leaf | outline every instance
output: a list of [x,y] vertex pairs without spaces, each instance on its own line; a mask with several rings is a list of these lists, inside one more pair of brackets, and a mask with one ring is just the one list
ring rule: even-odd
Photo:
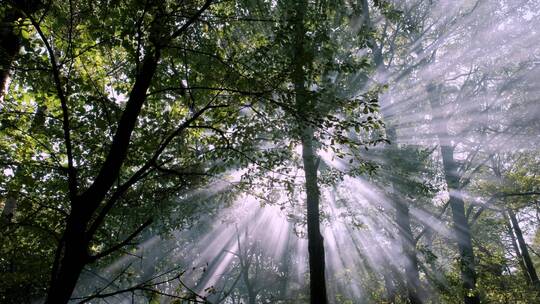
[[24,40],[28,40],[30,37],[30,33],[26,27],[23,27],[21,31],[21,35]]

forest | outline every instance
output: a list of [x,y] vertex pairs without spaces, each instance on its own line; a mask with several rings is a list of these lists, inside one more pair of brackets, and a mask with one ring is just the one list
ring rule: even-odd
[[540,303],[540,0],[0,0],[0,303],[223,304],[289,303],[338,304]]

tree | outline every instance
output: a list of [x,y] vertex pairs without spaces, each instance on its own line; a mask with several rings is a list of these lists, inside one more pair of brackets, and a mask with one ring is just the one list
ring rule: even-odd
[[[314,131],[312,126],[300,120],[299,126],[302,149],[302,157],[306,181],[308,241],[309,253],[310,285],[310,303],[327,303],[327,298],[325,276],[325,258],[323,238],[320,231],[319,208],[319,188],[317,180],[318,161],[315,153],[314,144]],[[305,87],[306,76],[304,70],[309,68],[310,63],[305,50],[308,46],[305,43],[306,30],[304,25],[306,2],[298,1],[294,8],[294,19],[296,20],[294,24],[294,67],[292,73],[292,80],[294,85],[296,106],[298,113],[304,112],[311,106],[308,97],[308,93]]]
[[[60,240],[52,269],[52,275],[47,299],[47,303],[64,303],[68,301],[83,267],[113,252],[129,243],[140,231],[150,224],[149,218],[123,241],[97,254],[90,254],[89,250],[96,233],[111,210],[132,186],[160,166],[157,161],[168,145],[194,121],[205,112],[217,106],[208,104],[196,111],[152,149],[151,155],[146,162],[118,185],[118,178],[128,172],[121,170],[128,161],[128,149],[136,123],[141,115],[141,109],[147,98],[147,92],[150,87],[165,47],[173,40],[185,33],[188,29],[210,5],[212,1],[206,1],[186,18],[183,25],[173,30],[169,24],[175,20],[171,15],[167,15],[167,9],[176,9],[154,4],[145,5],[133,3],[121,8],[128,11],[138,7],[142,13],[139,20],[133,19],[132,27],[128,32],[144,35],[137,38],[139,48],[145,47],[144,56],[140,62],[137,54],[135,58],[136,68],[133,85],[129,92],[123,109],[115,109],[119,119],[109,149],[104,155],[104,160],[96,159],[89,160],[95,167],[84,165],[85,151],[79,146],[81,137],[74,137],[74,123],[70,115],[77,112],[83,104],[74,99],[80,81],[84,79],[84,66],[78,65],[75,74],[72,68],[79,52],[85,48],[82,44],[88,42],[77,38],[94,35],[94,27],[101,25],[96,17],[86,23],[74,17],[83,12],[93,12],[97,16],[107,12],[94,10],[93,6],[82,3],[76,7],[72,2],[69,7],[53,5],[50,10],[62,16],[64,12],[68,13],[67,24],[61,23],[60,19],[36,18],[33,12],[20,7],[20,12],[29,20],[46,51],[55,92],[50,98],[59,104],[52,106],[50,111],[61,111],[63,144],[65,149],[62,157],[68,164],[61,175],[67,174],[67,184],[69,212]],[[60,40],[55,45],[51,39],[55,25],[58,32],[68,28],[67,44]],[[92,79],[86,79],[87,88],[92,86]],[[74,30],[78,31],[78,37],[72,36]],[[51,20],[46,28],[42,23]],[[40,88],[34,85],[34,90],[38,92]],[[66,83],[67,78],[76,81]],[[63,48],[66,53],[58,53]]]

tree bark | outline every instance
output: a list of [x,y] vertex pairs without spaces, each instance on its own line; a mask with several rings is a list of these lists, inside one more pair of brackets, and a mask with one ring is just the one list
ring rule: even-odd
[[531,284],[536,288],[540,288],[540,284],[538,276],[528,250],[527,245],[524,239],[523,234],[516,216],[512,209],[508,209],[508,215],[510,219],[512,226],[514,232],[518,243],[525,268]]
[[420,304],[422,301],[420,296],[421,292],[421,286],[419,277],[418,262],[415,243],[411,228],[409,208],[405,202],[395,200],[396,214],[396,220],[402,245],[402,250],[405,256],[405,272],[407,293],[410,304]]
[[[57,304],[68,303],[77,283],[79,276],[86,265],[124,245],[123,242],[103,252],[98,256],[89,256],[88,247],[95,233],[94,227],[98,227],[110,208],[104,208],[98,213],[97,211],[112,188],[120,173],[121,168],[127,155],[131,136],[146,98],[146,94],[154,76],[160,56],[160,50],[164,41],[152,41],[153,46],[147,50],[140,69],[137,75],[105,160],[93,182],[88,189],[79,194],[76,181],[75,168],[70,165],[69,180],[69,200],[71,207],[71,211],[66,220],[65,228],[60,241],[57,247],[45,304]],[[68,163],[72,163],[71,146],[67,113],[68,100],[60,82],[59,67],[56,62],[53,50],[40,28],[39,23],[32,18],[31,14],[35,13],[41,5],[41,0],[13,0],[2,16],[0,32],[0,101],[2,98],[4,89],[12,63],[20,47],[21,39],[14,30],[14,22],[23,17],[29,17],[46,46],[53,71],[57,93],[61,101],[64,118],[64,126],[65,142],[68,158]],[[168,40],[177,37],[196,21],[199,17],[210,5],[213,0],[206,0],[202,7],[171,35],[163,39]],[[16,207],[16,197],[12,198],[5,210],[6,218],[12,216],[13,211]],[[149,224],[148,221],[125,241],[128,241]],[[109,200],[113,204],[120,196],[114,196]],[[150,29],[160,31],[159,27]],[[97,214],[97,219],[92,223]]]
[[[249,270],[251,261],[247,263],[242,263],[243,265],[242,270],[241,270],[243,274],[242,275],[244,283],[246,287],[248,299],[248,304],[256,304],[257,293],[255,291],[252,284],[252,280],[249,276]],[[246,258],[250,259],[247,256],[247,249],[246,252]]]

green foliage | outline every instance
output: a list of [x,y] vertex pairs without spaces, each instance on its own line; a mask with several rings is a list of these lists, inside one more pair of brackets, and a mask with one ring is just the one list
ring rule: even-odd
[[[20,39],[20,50],[12,65],[12,79],[0,107],[0,205],[4,211],[10,198],[17,202],[14,218],[0,224],[0,303],[29,303],[45,296],[55,258],[72,208],[68,178],[70,157],[67,151],[66,127],[69,133],[79,193],[93,183],[107,157],[145,56],[160,49],[157,69],[136,122],[118,178],[97,210],[101,211],[121,185],[137,177],[106,214],[89,243],[88,253],[93,256],[120,243],[148,219],[154,222],[128,245],[86,267],[94,271],[136,251],[137,243],[151,235],[173,240],[175,231],[201,225],[196,238],[211,230],[207,221],[247,192],[266,204],[279,204],[301,236],[305,222],[303,167],[299,149],[305,126],[314,130],[313,149],[344,165],[338,168],[319,160],[319,186],[335,190],[345,176],[365,176],[383,189],[391,200],[405,202],[409,208],[439,214],[436,195],[446,190],[435,147],[400,144],[390,118],[383,119],[379,97],[390,87],[374,82],[371,76],[391,59],[403,66],[415,56],[406,46],[423,33],[423,11],[407,12],[395,1],[367,0],[373,20],[381,19],[386,23],[356,24],[366,12],[357,1],[312,1],[304,9],[302,51],[297,55],[295,1],[217,1],[180,35],[173,35],[205,1],[183,1],[99,1],[77,0],[46,2],[21,1],[28,5],[37,4],[14,23],[13,31]],[[538,197],[521,194],[538,191],[540,163],[536,150],[496,154],[478,151],[485,160],[469,178],[461,180],[464,192],[480,196],[487,206],[468,204],[467,216],[471,224],[478,271],[477,289],[485,303],[534,303],[533,287],[527,285],[506,238],[507,231],[501,210],[511,208],[520,215],[520,224],[536,227],[532,215],[538,208]],[[440,235],[426,241],[426,223],[418,219],[411,223],[422,279],[445,303],[459,303],[464,293],[454,246],[450,237]],[[242,257],[256,260],[258,264],[246,270],[238,254],[230,267],[233,275],[249,274],[245,282],[239,284],[230,297],[245,300],[251,278],[260,275],[258,299],[272,302],[277,294],[264,286],[287,281],[278,269],[283,264],[265,256],[252,242]],[[322,211],[322,217],[328,221],[341,220],[354,230],[366,230],[365,217],[393,217],[393,212],[378,205],[362,210],[353,209],[343,197],[334,202],[343,212],[336,219]],[[361,274],[367,301],[386,303],[386,291],[379,271],[370,269]],[[302,61],[305,101],[298,103],[293,66]],[[350,267],[332,274],[332,280],[353,284]],[[152,289],[141,293],[149,303],[160,303],[165,299]],[[141,279],[141,275],[127,272],[118,281],[127,286]],[[336,303],[354,303],[355,299],[338,290]],[[0,17],[17,8],[12,3],[0,6]],[[446,225],[452,221],[444,209],[437,220]],[[189,298],[197,297],[192,291],[180,287],[176,292]],[[306,290],[295,285],[294,294],[306,301]],[[372,58],[378,46],[382,54],[382,64]],[[156,259],[154,267],[158,272],[168,267]],[[538,235],[530,246],[540,253]],[[432,1],[420,1],[418,7],[429,8]],[[147,163],[149,169],[140,176],[136,175]],[[232,283],[234,277],[222,277],[223,282]],[[205,292],[218,294],[213,286]],[[379,247],[391,251],[388,243]],[[63,107],[62,92],[67,102]]]

